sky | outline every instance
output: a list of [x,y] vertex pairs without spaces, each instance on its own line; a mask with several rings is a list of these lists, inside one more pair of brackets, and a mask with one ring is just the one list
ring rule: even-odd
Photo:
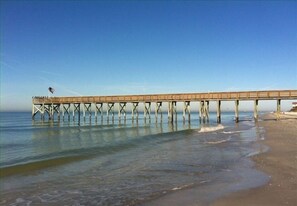
[[0,28],[1,98],[0,111],[31,111],[32,96],[47,96],[49,85],[55,89],[55,96],[106,95],[198,92],[285,89],[297,89],[297,1],[125,1],[12,1],[0,0]]

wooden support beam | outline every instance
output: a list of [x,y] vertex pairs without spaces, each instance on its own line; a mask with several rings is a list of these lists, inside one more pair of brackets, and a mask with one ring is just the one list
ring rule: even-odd
[[83,111],[83,118],[85,122],[85,112],[86,114],[85,107],[85,103],[81,103],[83,104],[83,109],[82,107]]
[[278,114],[281,113],[281,99],[277,99],[277,112]]
[[54,106],[53,102],[50,106],[50,120],[53,120],[54,118]]
[[68,122],[70,119],[70,104],[64,104],[66,103],[62,104],[62,117],[64,121],[65,112],[68,116]]
[[109,120],[109,115],[111,112],[112,117],[112,121],[114,121],[114,102],[110,102],[106,105],[108,106],[107,113],[107,120]]
[[168,119],[170,123],[173,123],[174,122],[174,118],[176,122],[177,120],[177,116],[176,103],[178,102],[174,101],[172,101],[168,103]]
[[159,112],[161,116],[161,123],[162,121],[162,111],[161,106],[162,108],[162,102],[156,102],[155,107],[155,119],[157,123],[158,119],[158,116]]
[[254,100],[254,119],[257,120],[258,118],[258,99]]
[[202,118],[204,123],[206,120],[209,121],[209,101],[203,100],[205,101],[200,101],[199,115],[200,123]]
[[42,111],[41,116],[41,118],[44,122],[45,116],[45,106],[43,102],[41,110]]
[[73,121],[75,121],[75,113],[78,112],[78,121],[80,121],[80,112],[81,114],[80,107],[80,103],[73,103]]
[[40,113],[41,117],[41,119],[43,119],[44,109],[44,105],[42,104],[33,104],[32,107],[32,117],[33,121],[35,119],[35,115],[38,113]]
[[199,110],[199,119],[201,123],[202,118],[204,115],[204,101],[200,101]]
[[46,112],[48,115],[48,120],[51,120],[52,118],[52,114],[51,116],[52,112],[52,109],[51,104],[45,104],[44,107],[45,114]]
[[64,115],[65,111],[64,107],[65,107],[63,103],[61,104],[61,108],[62,118],[64,122]]
[[60,120],[60,104],[53,104],[53,110],[52,114],[54,117],[55,112],[56,114],[57,112],[58,120]]
[[148,114],[150,120],[151,116],[150,118],[151,108],[151,102],[144,102],[144,116],[145,120]]
[[54,118],[55,113],[57,113],[58,119],[60,119],[60,104],[56,104],[50,103],[52,104],[44,104],[40,105],[40,108],[39,108],[35,105],[33,108],[34,111],[32,112],[33,114],[33,118],[39,111],[41,114],[41,119],[45,120],[44,119],[44,114],[46,113],[48,114],[48,118],[49,120],[53,120]]
[[171,119],[172,114],[171,110],[172,106],[172,102],[168,102],[168,121],[171,122],[171,120],[172,118]]
[[183,121],[185,122],[186,117],[185,117],[187,113],[188,115],[188,120],[190,123],[190,101],[186,101],[184,102],[183,115]]
[[138,114],[138,108],[139,102],[133,102],[132,105],[132,120],[133,122],[136,114],[136,118],[138,122],[138,116],[139,112]]
[[84,103],[84,122],[86,119],[86,115],[85,117],[86,113],[86,111],[89,115],[89,119],[91,120],[92,111],[91,110],[91,103]]
[[52,119],[51,112],[52,114],[51,109],[51,104],[45,104],[44,106],[45,110],[45,114],[46,112],[48,116],[48,120],[51,120]]
[[103,103],[99,102],[100,103],[96,102],[95,105],[95,118],[96,122],[98,119],[98,115],[97,117],[98,113],[100,113],[101,119],[102,122],[103,118]]
[[204,101],[207,103],[204,104],[205,108],[204,111],[205,109],[205,117],[208,123],[209,119],[209,101]]
[[217,123],[221,123],[221,100],[217,100]]
[[175,101],[174,100],[172,106],[173,104],[173,116],[176,123],[177,121],[177,102]]
[[51,120],[52,116],[51,115],[51,104],[45,104],[43,105],[44,111],[43,120],[45,117],[45,113],[49,114],[48,115],[48,119]]
[[239,100],[235,100],[235,122],[239,122]]
[[118,116],[120,121],[122,114],[124,115],[124,119],[126,119],[126,102],[120,102],[118,105]]
[[281,110],[281,99],[277,99],[277,113],[276,114],[278,120],[280,118]]

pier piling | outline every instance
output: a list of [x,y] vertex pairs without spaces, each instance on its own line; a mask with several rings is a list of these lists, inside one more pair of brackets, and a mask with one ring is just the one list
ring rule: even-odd
[[144,116],[145,120],[148,114],[149,117],[149,121],[151,119],[151,115],[150,117],[151,111],[151,102],[144,102]]
[[171,123],[175,122],[174,121],[174,120],[177,121],[177,113],[176,106],[177,102],[175,101],[172,101],[168,102],[168,121]]
[[281,113],[281,99],[277,99],[277,113]]
[[83,113],[84,121],[86,121],[86,113],[88,113],[90,121],[91,119],[91,103],[84,103]]
[[114,121],[114,104],[116,103],[112,102],[110,102],[106,105],[108,106],[107,113],[107,121],[109,121],[109,115],[111,112],[112,117],[112,121]]
[[119,105],[118,110],[118,114],[119,120],[121,120],[121,116],[124,115],[124,119],[126,120],[126,102],[120,102]]
[[68,122],[70,119],[70,104],[69,103],[65,103],[61,105],[63,106],[61,107],[62,109],[62,116],[64,122],[64,120],[65,112],[68,116]]
[[132,105],[132,120],[133,122],[136,114],[136,119],[138,122],[138,108],[139,102],[133,102]]
[[103,120],[103,103],[99,102],[96,102],[95,105],[95,119],[97,122],[98,118],[98,113],[100,113],[101,119],[102,122]]
[[235,100],[235,122],[239,122],[239,100]]
[[258,100],[256,100],[258,99],[254,100],[254,119],[257,120],[258,118]]
[[221,123],[221,101],[219,100],[217,100],[217,123]]
[[190,123],[190,101],[186,101],[184,102],[183,115],[183,122],[185,122],[186,116],[187,113],[188,115],[188,120]]
[[158,116],[159,112],[161,117],[160,118],[161,123],[162,121],[162,108],[161,110],[162,106],[162,102],[156,102],[155,107],[155,121],[158,122]]
[[75,114],[77,111],[78,115],[78,121],[80,121],[80,112],[81,114],[80,107],[80,103],[74,103],[73,106],[74,106],[73,111],[73,121],[75,121]]

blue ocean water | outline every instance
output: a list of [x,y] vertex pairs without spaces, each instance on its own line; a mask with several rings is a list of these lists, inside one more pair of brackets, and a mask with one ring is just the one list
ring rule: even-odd
[[[193,114],[190,121],[183,121],[182,114],[178,114],[177,120],[172,124],[168,122],[165,112],[161,121],[160,116],[157,122],[152,114],[150,121],[140,116],[138,121],[132,121],[131,115],[127,114],[126,120],[115,117],[114,121],[105,119],[96,121],[94,117],[79,121],[71,121],[59,119],[41,121],[38,117],[32,122],[31,113],[26,112],[22,113],[0,113],[0,137],[1,205],[141,205],[162,197],[179,190],[191,187],[198,189],[203,185],[204,192],[208,187],[210,193],[209,198],[201,197],[202,203],[209,203],[215,198],[228,192],[243,188],[256,186],[266,181],[265,175],[253,169],[253,164],[249,157],[255,154],[265,151],[265,147],[259,143],[265,132],[252,121],[252,113],[241,113],[240,119],[245,120],[237,124],[233,121],[234,113],[222,113],[222,124],[216,124],[216,113],[211,113],[209,122],[203,123],[199,122],[198,114]],[[217,184],[226,184],[224,191],[210,189]],[[251,177],[253,181],[248,181],[244,178]],[[239,168],[245,170],[238,174]]]

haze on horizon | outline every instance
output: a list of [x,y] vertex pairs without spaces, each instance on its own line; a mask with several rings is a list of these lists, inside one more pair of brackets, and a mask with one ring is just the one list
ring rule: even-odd
[[[55,88],[57,96],[106,95],[164,93],[175,93],[260,90],[281,89],[297,89],[297,1],[253,1],[249,2],[191,1],[142,1],[7,1],[0,1],[0,23],[1,27],[0,64],[1,71],[0,80],[0,111],[31,111],[31,96],[48,96],[48,86]],[[265,110],[275,110],[276,102],[259,102]],[[252,110],[251,103],[241,103],[239,108]],[[291,106],[291,101],[285,101],[282,108],[287,109]],[[226,108],[234,106],[231,102]]]

